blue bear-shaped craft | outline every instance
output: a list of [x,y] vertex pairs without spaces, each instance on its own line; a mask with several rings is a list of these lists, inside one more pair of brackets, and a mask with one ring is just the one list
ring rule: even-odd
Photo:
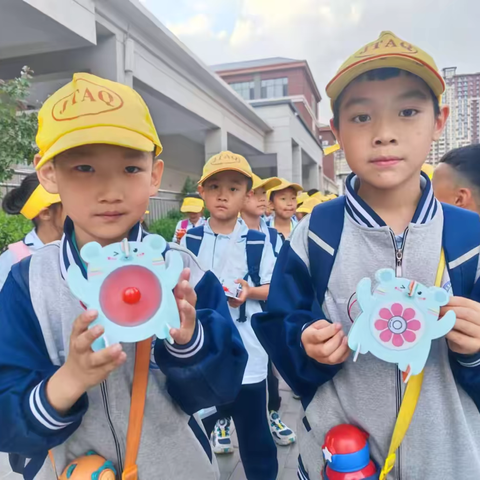
[[364,354],[368,352],[389,363],[396,363],[401,371],[408,373],[407,382],[411,375],[417,375],[423,370],[429,355],[432,340],[445,336],[454,326],[456,319],[455,313],[451,310],[439,320],[439,309],[449,302],[449,294],[443,289],[436,287],[429,288],[419,283],[403,278],[397,278],[393,269],[381,269],[375,274],[378,285],[372,295],[370,278],[361,279],[357,287],[357,297],[361,311],[348,334],[348,345],[355,353],[354,362],[360,353]]
[[183,268],[183,260],[178,252],[172,251],[169,256],[169,265],[167,269],[162,255],[166,247],[166,241],[159,235],[148,235],[140,242],[128,242],[126,238],[120,243],[116,243],[102,248],[97,242],[88,243],[81,250],[81,257],[87,264],[88,281],[84,278],[79,267],[73,263],[68,270],[68,283],[71,291],[87,308],[98,310],[98,318],[89,326],[102,325],[105,330],[104,335],[93,343],[92,348],[96,351],[118,342],[138,342],[155,335],[161,339],[166,339],[171,342],[170,328],[180,328],[180,318],[173,292]]

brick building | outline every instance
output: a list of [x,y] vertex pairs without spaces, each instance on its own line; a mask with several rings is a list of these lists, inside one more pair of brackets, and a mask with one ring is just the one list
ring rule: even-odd
[[[272,58],[218,65],[212,66],[212,69],[261,115],[260,111],[266,107],[273,108],[274,105],[290,105],[294,114],[300,121],[317,145],[322,146],[323,141],[320,137],[320,124],[318,120],[318,104],[322,99],[307,61],[278,57]],[[301,173],[293,174],[297,181],[305,186],[317,183],[322,190],[336,193],[337,187],[335,182],[334,161],[327,157],[320,168],[319,182],[312,181],[310,175],[315,172],[307,168]],[[320,159],[315,159],[315,163],[321,164]]]

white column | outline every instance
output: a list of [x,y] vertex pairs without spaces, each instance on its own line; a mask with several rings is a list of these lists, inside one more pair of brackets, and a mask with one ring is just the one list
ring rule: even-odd
[[275,146],[276,147],[277,163],[277,176],[285,179],[289,181],[293,181],[293,156],[292,145],[291,140],[284,142],[277,142]]
[[208,131],[206,134],[205,145],[205,161],[208,161],[208,159],[222,151],[228,150],[228,138],[227,131],[221,127],[217,129]]
[[302,184],[302,148],[298,145],[294,145],[292,151],[292,181],[295,183]]

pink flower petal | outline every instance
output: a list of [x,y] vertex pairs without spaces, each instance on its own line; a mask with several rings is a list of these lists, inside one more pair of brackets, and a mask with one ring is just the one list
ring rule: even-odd
[[397,347],[401,347],[404,343],[402,336],[403,335],[398,334],[394,334],[393,337],[393,342],[392,340],[393,345]]
[[393,317],[392,313],[386,308],[382,308],[379,313],[379,314],[382,319],[389,320]]
[[408,322],[407,325],[408,330],[417,331],[421,329],[421,325],[420,321],[416,320],[412,320]]
[[384,320],[380,320],[380,319],[375,322],[375,327],[378,331],[382,331],[388,328],[388,322]]
[[388,329],[384,331],[380,334],[380,339],[384,342],[386,343],[390,341],[392,337],[393,333],[389,330]]
[[415,310],[411,308],[407,308],[403,313],[403,318],[408,321],[408,320],[412,320],[415,316]]
[[414,332],[407,330],[403,333],[403,336],[404,340],[410,343],[414,342],[416,339],[416,335]]
[[403,312],[403,307],[401,304],[397,303],[396,303],[392,305],[391,310],[394,316],[401,316]]

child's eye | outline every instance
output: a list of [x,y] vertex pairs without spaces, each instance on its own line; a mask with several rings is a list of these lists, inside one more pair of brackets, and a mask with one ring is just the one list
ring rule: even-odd
[[233,193],[234,192],[239,190],[235,187],[231,187],[230,189]]
[[366,114],[361,114],[363,115],[359,115],[353,118],[353,122],[356,123],[365,123],[371,120],[371,119],[370,115]]
[[208,187],[210,190],[214,190],[218,188],[219,187],[215,184],[213,184]]
[[407,118],[416,116],[419,113],[418,110],[414,109],[405,109],[400,112],[400,116],[403,117],[407,117]]
[[134,166],[129,166],[125,168],[126,172],[130,174],[134,174],[139,172],[142,170],[138,167]]
[[75,171],[76,170],[83,173],[90,173],[94,172],[94,168],[88,165],[79,165],[75,167]]

